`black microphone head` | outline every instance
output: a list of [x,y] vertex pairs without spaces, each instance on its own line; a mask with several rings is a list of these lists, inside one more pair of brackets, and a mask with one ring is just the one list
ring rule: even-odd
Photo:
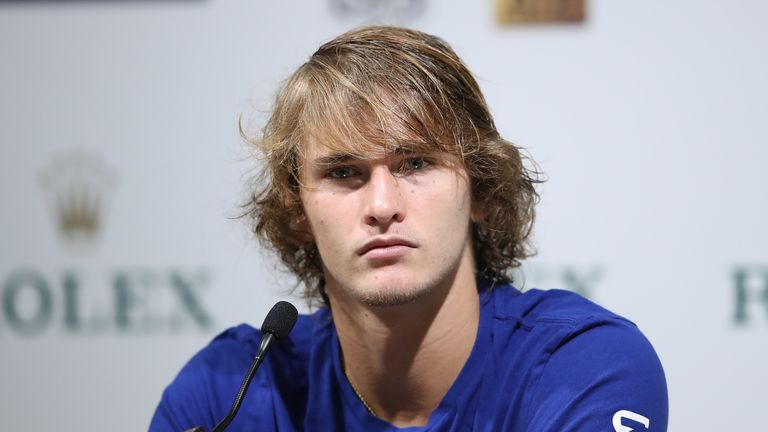
[[266,316],[261,328],[262,333],[272,333],[278,339],[283,339],[288,336],[298,318],[298,311],[291,303],[284,301],[278,301],[271,309]]

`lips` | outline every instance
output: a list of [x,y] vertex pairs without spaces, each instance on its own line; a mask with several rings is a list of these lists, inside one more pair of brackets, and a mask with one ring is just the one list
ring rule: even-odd
[[387,257],[400,254],[405,253],[409,250],[417,247],[413,242],[399,237],[378,237],[364,244],[357,252],[359,256],[378,256]]

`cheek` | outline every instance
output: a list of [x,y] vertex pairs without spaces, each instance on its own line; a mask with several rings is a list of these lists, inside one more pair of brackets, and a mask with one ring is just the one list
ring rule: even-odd
[[440,202],[445,207],[445,211],[458,216],[456,217],[469,217],[471,210],[471,201],[470,194],[464,182],[460,179],[458,179],[444,186],[436,195],[433,202]]
[[348,224],[344,223],[344,216],[350,212],[344,210],[343,204],[335,201],[332,195],[315,196],[311,197],[305,201],[305,209],[307,218],[313,235],[319,247],[323,247],[328,243],[327,239],[338,238],[339,233],[335,231],[342,231],[347,230]]

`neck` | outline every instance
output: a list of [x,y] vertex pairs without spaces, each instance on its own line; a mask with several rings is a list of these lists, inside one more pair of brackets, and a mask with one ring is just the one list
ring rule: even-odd
[[470,354],[476,337],[479,323],[479,299],[471,257],[468,253],[468,271],[462,271],[463,263],[454,277],[431,290],[427,295],[407,304],[382,307],[368,306],[352,300],[330,286],[328,291],[348,379],[376,416],[399,427],[424,425],[456,379]]

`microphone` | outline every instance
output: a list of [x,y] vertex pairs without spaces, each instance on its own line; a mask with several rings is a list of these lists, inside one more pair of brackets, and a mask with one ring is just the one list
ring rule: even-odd
[[[292,329],[298,317],[298,311],[291,303],[284,301],[280,301],[273,306],[265,318],[261,328],[262,334],[258,351],[252,362],[236,396],[235,400],[229,412],[214,428],[212,432],[222,432],[231,423],[239,409],[244,397],[257,369],[274,343],[286,338]],[[187,432],[203,432],[204,430],[200,427],[196,427]]]
[[291,303],[284,301],[280,301],[274,305],[268,313],[263,322],[261,329],[262,333],[266,333],[272,335],[279,340],[281,340],[288,336],[297,320],[298,315],[298,311]]

